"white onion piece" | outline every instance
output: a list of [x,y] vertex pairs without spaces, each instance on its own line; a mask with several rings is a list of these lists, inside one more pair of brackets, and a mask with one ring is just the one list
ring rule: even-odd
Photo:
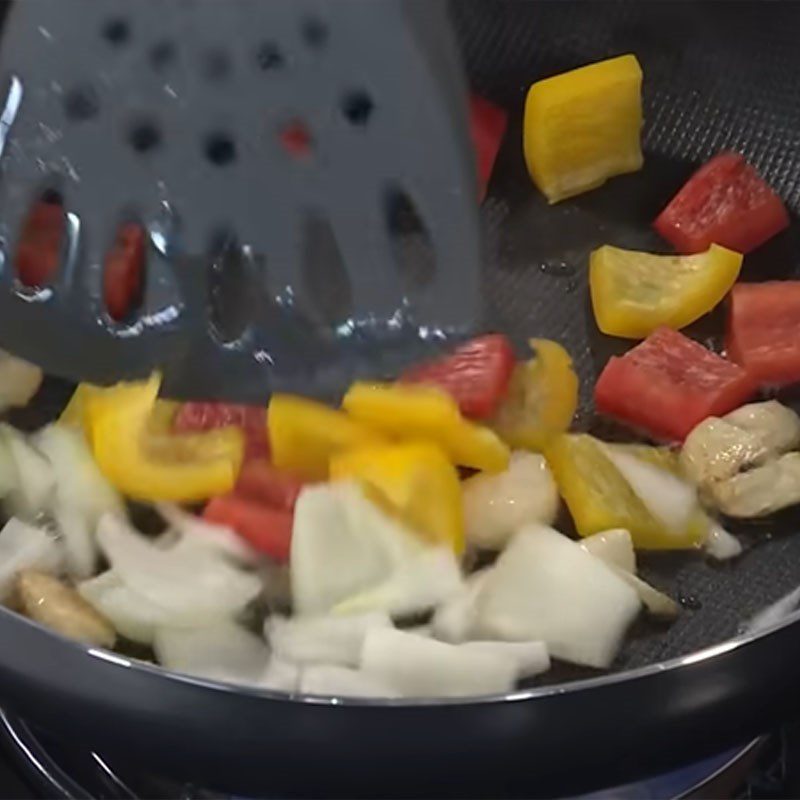
[[28,442],[27,438],[19,431],[6,424],[0,424],[0,436],[8,449],[16,471],[16,482],[7,497],[7,503],[13,514],[32,521],[40,514],[50,508],[55,489],[55,476],[49,460]]
[[453,645],[390,628],[371,629],[366,636],[362,654],[361,669],[369,675],[394,687],[405,697],[463,697],[507,692],[513,687],[518,670],[518,662],[513,658],[467,649],[460,645]]
[[475,626],[476,601],[482,585],[488,575],[490,568],[486,568],[469,576],[461,588],[448,599],[437,607],[431,620],[431,627],[434,637],[442,641],[455,644],[463,642],[470,638]]
[[223,623],[210,627],[190,629],[184,628],[157,628],[155,634],[153,648],[159,663],[172,670],[195,676],[228,682],[249,684],[258,683],[267,668],[269,652],[264,642],[258,637],[238,625],[231,623]]
[[529,526],[516,534],[490,571],[477,599],[476,634],[482,638],[515,641],[545,641],[551,656],[576,663],[601,668],[609,667],[618,650],[627,628],[638,614],[641,604],[635,591],[599,559],[586,552],[580,545],[552,529],[541,526]]
[[209,522],[184,510],[175,504],[157,502],[156,507],[159,513],[170,526],[184,537],[187,544],[196,544],[220,553],[241,564],[250,565],[256,564],[260,559],[259,554],[252,548],[230,527]]
[[503,472],[496,474],[482,473],[469,478],[462,483],[464,512],[467,541],[478,548],[501,549],[513,533],[526,523],[539,522],[550,525],[555,519],[559,504],[559,493],[544,456],[532,453],[518,452],[513,454],[508,468]]
[[684,533],[698,504],[695,488],[666,470],[653,465],[634,455],[612,446],[605,445],[603,451],[631,488],[652,514],[667,530],[679,535]]
[[33,364],[10,354],[5,351],[0,351],[0,413],[12,407],[25,407],[39,389],[43,378],[42,370]]
[[704,550],[713,558],[717,560],[725,560],[737,557],[744,551],[740,541],[733,535],[726,530],[716,520],[709,520],[707,538],[703,545]]
[[99,552],[94,535],[94,531],[85,515],[74,507],[57,504],[53,511],[53,517],[61,536],[64,552],[64,566],[66,574],[75,580],[86,580],[94,573]]
[[5,499],[13,491],[18,487],[18,475],[16,466],[9,447],[2,436],[0,436],[0,499]]
[[546,644],[540,641],[520,642],[485,641],[471,641],[458,645],[468,651],[486,653],[514,661],[517,666],[516,680],[533,677],[550,669],[550,660]]
[[665,619],[673,619],[679,614],[679,607],[677,603],[665,594],[635,575],[612,565],[609,565],[620,577],[634,589],[648,612],[653,616]]
[[605,531],[586,537],[580,541],[581,547],[607,564],[613,565],[626,572],[636,574],[636,559],[630,532],[625,529],[619,528]]
[[105,515],[100,521],[98,528],[98,540],[103,551],[114,569],[128,586],[169,612],[174,624],[186,625],[201,624],[207,620],[219,620],[237,615],[261,592],[261,583],[255,575],[237,569],[225,559],[202,548],[194,548],[187,550],[160,550],[134,531],[123,521],[112,515]]
[[376,677],[359,670],[345,667],[329,665],[317,665],[304,668],[301,673],[300,684],[300,691],[305,694],[321,696],[343,697],[386,698],[395,698],[400,696],[396,689]]
[[328,664],[354,667],[358,665],[365,635],[372,627],[391,627],[392,623],[387,613],[371,613],[362,615],[344,616],[306,617],[290,619],[273,616],[265,621],[265,635],[275,656],[280,659],[297,664]]
[[62,566],[63,552],[58,543],[47,531],[12,517],[0,531],[0,602],[7,600],[12,591],[15,578],[18,572],[24,569],[33,569],[52,574],[58,572]]
[[299,689],[300,679],[300,669],[297,665],[283,661],[273,656],[269,661],[266,669],[257,682],[259,686],[276,691],[280,691],[293,693]]

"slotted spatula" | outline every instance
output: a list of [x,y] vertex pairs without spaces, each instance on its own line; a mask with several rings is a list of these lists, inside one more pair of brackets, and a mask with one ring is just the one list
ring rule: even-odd
[[[0,44],[0,77],[7,87],[0,126],[2,141],[0,207],[3,259],[0,275],[0,345],[60,376],[105,383],[162,367],[174,394],[260,400],[276,387],[322,392],[340,387],[354,375],[387,373],[449,335],[467,332],[477,323],[480,256],[475,179],[466,121],[464,81],[442,1],[432,0],[26,0],[12,4]],[[25,215],[44,190],[59,192],[68,225],[62,262],[52,285],[30,288],[18,282],[13,259]],[[125,323],[114,322],[102,305],[103,261],[122,221],[141,221],[148,234],[147,273],[141,306]],[[410,221],[414,230],[409,240],[401,227]]]

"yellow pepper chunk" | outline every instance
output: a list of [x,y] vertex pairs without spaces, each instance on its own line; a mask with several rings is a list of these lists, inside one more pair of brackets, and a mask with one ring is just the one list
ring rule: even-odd
[[524,115],[524,150],[527,167],[534,182],[551,204],[600,186],[610,177],[639,170],[643,163],[640,141],[642,121],[641,92],[642,71],[634,55],[625,55],[576,69],[535,83],[528,90]]
[[160,376],[154,375],[148,381],[118,384],[108,389],[98,389],[87,396],[84,417],[94,457],[100,469],[112,484],[124,494],[137,500],[152,501],[197,502],[233,489],[244,454],[244,441],[242,432],[234,427],[220,429],[204,434],[152,434],[148,429],[160,384]]
[[84,428],[85,414],[89,398],[95,393],[103,391],[102,387],[86,383],[81,383],[76,388],[67,404],[60,415],[58,422],[64,425],[76,428]]
[[331,459],[330,474],[332,479],[355,478],[378,493],[379,497],[408,525],[427,539],[437,544],[449,544],[458,555],[463,552],[465,541],[461,488],[457,471],[440,447],[427,442],[410,442],[355,450],[336,455]]
[[273,462],[275,466],[311,480],[325,480],[328,476],[330,458],[339,451],[382,443],[382,436],[338,410],[332,409],[318,402],[294,395],[273,394],[268,408],[267,425]]
[[[698,547],[707,537],[707,520],[698,505],[687,519],[685,526],[682,530],[669,529],[650,509],[629,484],[604,451],[604,444],[586,434],[561,435],[552,441],[545,455],[561,494],[569,509],[579,534],[584,537],[612,528],[624,528],[630,531],[635,547],[645,549],[671,550]],[[642,446],[634,449],[625,448],[623,452],[636,457],[646,464],[663,470],[667,480],[676,478],[671,466],[673,462],[668,451],[660,448],[649,448]]]
[[494,429],[506,443],[515,449],[525,449],[540,452],[552,438],[566,431],[570,425],[578,404],[579,381],[568,353],[558,342],[541,339],[533,339],[528,342],[535,354],[533,359],[516,365],[509,384],[507,395],[491,424]]
[[388,436],[400,439],[432,442],[439,445],[456,465],[498,473],[507,467],[510,456],[509,449],[491,429],[470,422],[463,418],[455,401],[448,395],[436,388],[422,385],[387,384],[356,382],[345,395],[342,406],[351,416],[363,424]]
[[735,282],[740,272],[743,255],[713,243],[706,252],[688,256],[658,255],[606,246],[593,251],[590,258],[590,288],[595,317],[600,331],[613,336],[640,339],[646,337],[661,325],[676,329],[685,327],[713,309],[725,296]]

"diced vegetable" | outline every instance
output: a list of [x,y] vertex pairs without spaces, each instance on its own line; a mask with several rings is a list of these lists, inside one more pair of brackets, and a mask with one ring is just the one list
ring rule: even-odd
[[699,253],[715,243],[745,254],[752,251],[789,225],[789,217],[780,198],[748,163],[738,153],[726,152],[714,157],[694,174],[656,219],[654,228],[681,253]]
[[266,458],[269,454],[269,443],[267,437],[266,408],[261,406],[216,402],[187,402],[181,404],[174,415],[173,428],[176,433],[190,433],[207,431],[232,426],[241,428],[245,437],[245,450],[246,458]]
[[6,452],[10,457],[12,466],[9,471],[9,463],[0,468],[6,474],[2,480],[8,493],[5,499],[9,509],[13,514],[32,521],[51,506],[55,490],[55,476],[50,462],[21,432],[6,424],[0,424],[0,447],[5,451],[0,454],[0,459],[4,459]]
[[439,389],[420,385],[390,384],[371,384],[358,382],[353,384],[343,399],[343,408],[354,418],[366,426],[387,436],[416,441],[422,440],[440,444],[456,465],[491,471],[501,471],[507,467],[510,453],[507,448],[491,430],[468,421],[462,417],[454,400]]
[[46,531],[12,517],[0,531],[0,601],[6,601],[12,592],[17,574],[24,570],[35,570],[47,573],[58,572],[62,564],[63,554],[56,540]]
[[386,613],[375,612],[365,614],[345,616],[328,616],[288,619],[275,616],[268,618],[265,624],[265,634],[273,654],[280,659],[296,664],[324,664],[357,667],[359,663],[364,639],[368,631],[375,627],[392,627],[392,622]]
[[293,511],[297,498],[306,482],[283,470],[276,469],[267,459],[250,459],[244,463],[237,479],[235,490],[236,494],[252,501],[280,510]]
[[176,552],[159,550],[117,518],[107,514],[102,518],[98,527],[98,539],[102,550],[116,573],[137,593],[170,612],[171,625],[187,625],[207,624],[211,620],[225,620],[239,614],[261,592],[261,583],[255,575],[235,568],[225,558],[201,548]]
[[767,450],[774,453],[785,452],[800,447],[800,416],[794,411],[775,400],[748,404],[729,413],[723,419],[743,430],[749,431],[757,435]]
[[460,645],[452,645],[390,628],[376,628],[367,632],[362,653],[362,669],[365,673],[394,687],[405,697],[456,697],[509,692],[514,684],[519,667],[517,659],[509,656],[504,657],[483,651],[469,650]]
[[546,645],[541,641],[521,642],[481,641],[468,641],[459,646],[469,652],[485,653],[495,655],[503,659],[511,659],[517,663],[517,680],[533,677],[549,670],[550,666],[550,660]]
[[206,522],[229,527],[235,531],[255,550],[282,562],[288,560],[291,547],[293,517],[290,511],[278,510],[233,494],[226,494],[212,498],[203,510],[203,518]]
[[714,521],[710,521],[709,528],[708,537],[704,545],[705,551],[713,558],[717,560],[727,560],[736,557],[742,553],[743,548],[739,540],[722,527],[720,524]]
[[506,399],[501,405],[491,425],[505,442],[514,448],[541,451],[553,437],[568,430],[577,407],[579,383],[569,354],[558,342],[541,339],[533,339],[528,342],[534,353],[533,358],[516,366],[512,375]]
[[352,450],[332,457],[330,471],[332,479],[356,479],[378,493],[378,499],[388,504],[402,521],[429,541],[450,546],[458,555],[464,550],[464,520],[461,501],[461,489],[457,471],[441,449],[435,444],[420,442]]
[[113,245],[106,257],[103,275],[103,294],[106,308],[112,319],[119,321],[124,319],[134,308],[142,294],[145,274],[145,259],[146,237],[144,228],[139,224],[130,223],[122,226],[119,230]]
[[259,681],[267,668],[269,652],[263,640],[230,621],[213,626],[193,629],[179,628],[160,628],[156,630],[153,647],[159,662],[168,669],[199,677],[235,683],[253,684]]
[[706,349],[698,343],[668,328],[659,328],[642,343],[621,357],[610,358],[595,387],[595,401],[598,411],[618,419],[659,439],[682,440],[704,418],[724,414],[741,404],[754,393],[755,387],[751,377],[741,368]]
[[491,571],[478,597],[477,627],[486,638],[513,641],[543,640],[552,656],[579,664],[601,668],[609,667],[621,644],[625,632],[639,612],[640,602],[635,591],[601,561],[583,550],[577,543],[549,528],[541,526],[529,526],[516,534]]
[[757,284],[737,283],[731,294],[726,343],[728,357],[745,369],[756,383],[763,386],[778,386],[800,382],[800,340],[797,335],[800,324],[800,281],[771,281]]
[[267,419],[273,462],[277,468],[288,471],[309,480],[323,480],[327,478],[330,458],[338,452],[357,447],[381,444],[381,436],[340,411],[329,408],[320,403],[293,395],[273,394],[268,409]]
[[467,540],[474,546],[490,549],[502,549],[512,534],[526,523],[537,522],[552,524],[558,511],[559,499],[557,487],[544,457],[538,454],[518,452],[513,454],[507,471],[496,474],[480,474],[467,479],[462,483],[464,512],[467,528]]
[[621,249],[606,245],[592,252],[590,259],[590,288],[596,322],[601,332],[615,336],[637,339],[644,338],[663,325],[677,330],[684,327],[710,311],[724,298],[738,277],[743,257],[734,251],[712,244],[707,251],[689,256],[666,256]]
[[204,434],[179,435],[173,434],[149,440],[147,428],[149,416],[154,406],[160,385],[160,377],[155,375],[146,382],[124,383],[92,395],[88,401],[87,415],[93,453],[99,468],[110,482],[125,495],[139,500],[185,502],[197,501],[229,491],[233,488],[242,460],[244,449],[242,434],[238,429],[228,428]]
[[317,665],[304,668],[301,673],[299,688],[302,694],[339,697],[394,698],[401,696],[397,690],[379,677],[368,674],[363,671],[335,665]]
[[479,186],[479,202],[484,199],[495,161],[507,127],[508,114],[505,110],[472,93],[469,99],[469,110],[470,132],[476,157]]
[[528,91],[524,117],[524,149],[527,168],[537,186],[551,204],[600,186],[610,177],[640,170],[643,162],[640,141],[642,121],[641,94],[642,71],[634,55],[624,55],[577,69],[534,83]]
[[490,334],[472,340],[456,348],[452,353],[434,361],[416,366],[403,373],[400,380],[407,383],[422,383],[440,388],[455,400],[464,416],[477,419],[486,419],[493,415],[506,394],[515,362],[514,352],[509,340],[501,334]]
[[42,370],[37,366],[4,351],[0,351],[0,413],[9,408],[22,407],[26,406],[39,389],[43,378]]
[[648,549],[681,549],[699,546],[706,537],[706,520],[698,506],[693,489],[681,481],[668,470],[657,467],[641,456],[633,456],[622,448],[607,446],[590,436],[580,434],[562,436],[553,443],[546,455],[560,492],[568,506],[579,533],[584,537],[614,528],[623,528],[629,531],[636,547]]
[[460,589],[444,602],[438,605],[431,620],[431,631],[436,639],[455,644],[467,641],[474,634],[476,614],[476,603],[482,586],[490,571],[490,567],[471,574]]
[[113,647],[116,638],[114,629],[108,621],[103,617],[74,590],[50,575],[34,570],[23,570],[16,577],[16,598],[23,614],[67,637],[90,644],[108,648]]

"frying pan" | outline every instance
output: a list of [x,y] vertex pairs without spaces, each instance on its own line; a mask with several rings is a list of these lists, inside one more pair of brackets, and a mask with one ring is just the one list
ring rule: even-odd
[[[794,612],[765,633],[742,633],[748,618],[800,585],[800,518],[792,512],[740,529],[747,551],[733,564],[713,565],[697,554],[656,554],[641,559],[643,576],[682,601],[683,613],[670,627],[641,626],[633,633],[610,674],[558,668],[543,682],[505,696],[462,701],[338,701],[286,696],[181,677],[129,658],[71,643],[5,610],[0,615],[0,704],[48,730],[169,774],[238,793],[341,796],[552,796],[642,775],[744,740],[799,712],[800,698],[795,677],[800,659],[800,613]],[[512,110],[512,121],[482,212],[488,253],[483,275],[486,327],[506,331],[521,345],[530,335],[557,338],[568,346],[581,377],[582,398],[577,427],[613,436],[620,432],[594,418],[588,395],[607,357],[626,346],[598,334],[589,309],[586,272],[589,251],[603,243],[653,250],[663,246],[649,230],[651,221],[696,165],[725,147],[742,151],[796,211],[800,202],[800,56],[796,43],[800,5],[792,3],[549,3],[458,0],[451,9],[474,89]],[[645,169],[576,199],[549,208],[529,181],[521,156],[520,110],[530,82],[585,63],[627,52],[637,53],[645,73]],[[743,280],[790,277],[798,267],[798,226],[793,227],[744,261]],[[719,311],[688,330],[713,347],[723,329]],[[33,425],[53,413],[46,398],[17,421]],[[50,386],[50,402],[58,403],[59,386]]]

